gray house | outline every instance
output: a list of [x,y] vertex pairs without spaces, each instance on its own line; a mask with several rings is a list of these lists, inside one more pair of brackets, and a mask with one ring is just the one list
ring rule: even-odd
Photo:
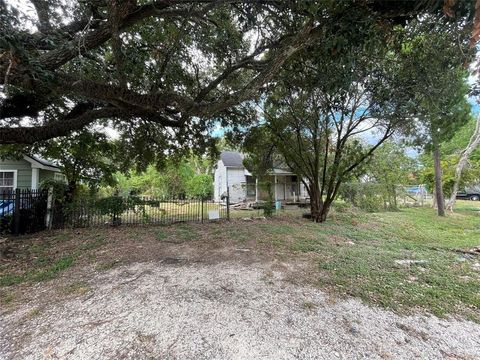
[[[224,151],[220,154],[220,158],[215,167],[214,180],[214,197],[215,201],[221,201],[222,195],[226,194],[228,188],[231,202],[235,203],[248,201],[255,202],[266,200],[268,196],[267,192],[258,183],[255,177],[244,167],[243,162],[244,157],[242,153],[231,151]],[[275,201],[290,202],[294,202],[302,200],[308,197],[306,190],[300,178],[294,173],[287,169],[275,168],[269,172],[273,186],[273,196]]]
[[65,180],[64,176],[61,172],[60,168],[54,164],[48,161],[35,156],[24,155],[22,159],[10,159],[0,160],[0,193],[12,191],[17,188],[24,189],[37,189],[42,181],[46,179]]

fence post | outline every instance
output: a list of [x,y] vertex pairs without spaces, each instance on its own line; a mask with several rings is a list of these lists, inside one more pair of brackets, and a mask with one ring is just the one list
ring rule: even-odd
[[53,218],[52,214],[53,196],[53,187],[49,187],[48,191],[47,202],[47,208],[45,220],[45,225],[48,230],[50,230],[52,227]]
[[15,191],[14,211],[14,233],[15,235],[19,235],[20,229],[20,204],[21,192],[19,188],[16,188]]
[[205,222],[204,221],[204,198],[205,197],[201,196],[201,223]]
[[229,191],[229,187],[227,187],[227,196],[226,200],[227,212],[227,220],[230,220],[230,200]]

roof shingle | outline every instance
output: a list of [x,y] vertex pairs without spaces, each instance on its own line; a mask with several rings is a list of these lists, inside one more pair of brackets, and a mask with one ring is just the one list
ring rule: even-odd
[[243,162],[243,157],[241,153],[233,151],[222,151],[220,155],[220,158],[224,165],[224,166],[231,167],[237,167],[242,168],[244,167]]

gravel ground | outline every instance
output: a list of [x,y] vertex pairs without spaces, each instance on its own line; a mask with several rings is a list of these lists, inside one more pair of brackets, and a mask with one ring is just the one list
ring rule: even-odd
[[149,262],[133,264],[94,274],[88,278],[88,290],[73,297],[42,304],[42,295],[59,284],[54,282],[35,285],[35,298],[28,303],[13,310],[0,312],[0,359],[277,359],[413,359],[480,359],[480,326],[471,322],[425,316],[401,316],[385,310],[367,306],[356,300],[339,300],[315,288],[293,284],[285,279],[285,273],[270,264],[254,263],[249,265],[227,262],[215,264]]

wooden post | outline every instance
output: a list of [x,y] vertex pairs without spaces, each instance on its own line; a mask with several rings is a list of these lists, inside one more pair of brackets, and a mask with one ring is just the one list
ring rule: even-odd
[[19,188],[15,189],[14,209],[14,233],[15,235],[19,235],[20,229],[20,218],[21,220],[20,213],[20,206],[21,192]]
[[256,192],[255,197],[255,201],[257,204],[259,199],[258,188],[258,179],[256,176],[255,188]]
[[201,197],[201,223],[205,222],[204,221],[204,199],[202,195]]
[[425,192],[423,185],[420,185],[419,188],[420,198],[420,202],[422,208],[424,206],[424,202]]
[[46,228],[50,230],[52,227],[53,213],[52,215],[53,197],[53,187],[50,187],[48,190],[47,203],[47,208],[45,220],[45,224]]
[[227,220],[230,220],[230,201],[229,188],[227,185],[227,197],[226,201],[227,209]]
[[277,200],[277,177],[278,176],[274,175],[274,193],[275,203]]

